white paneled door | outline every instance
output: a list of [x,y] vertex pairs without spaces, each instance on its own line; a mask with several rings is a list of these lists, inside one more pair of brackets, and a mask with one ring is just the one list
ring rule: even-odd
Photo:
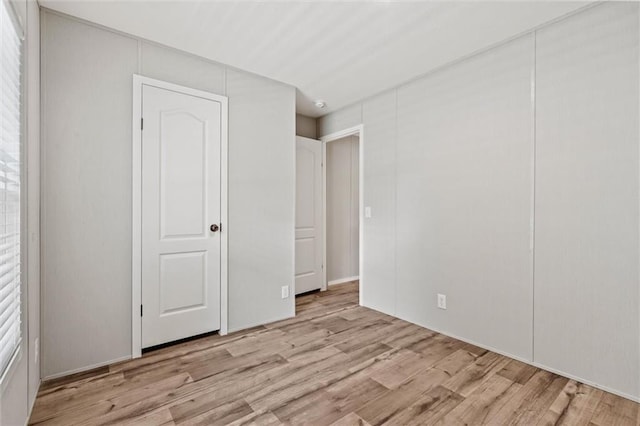
[[322,207],[322,143],[316,140],[300,137],[296,137],[296,218],[295,241],[295,295],[322,288],[323,282],[322,260],[323,256]]
[[221,198],[221,152],[222,106],[220,102],[149,85],[142,85],[142,92],[142,285],[142,348],[148,347],[220,329],[221,240],[220,236]]

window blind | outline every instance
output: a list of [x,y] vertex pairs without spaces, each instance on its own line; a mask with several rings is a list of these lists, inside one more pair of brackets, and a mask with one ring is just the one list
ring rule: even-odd
[[21,229],[20,224],[21,212],[20,187],[21,117],[21,35],[7,0],[0,0],[0,181],[0,377],[2,376],[19,346],[21,337],[20,254]]

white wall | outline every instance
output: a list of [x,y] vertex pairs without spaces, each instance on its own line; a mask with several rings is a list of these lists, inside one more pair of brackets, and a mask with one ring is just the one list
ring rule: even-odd
[[[523,358],[531,358],[531,322],[532,313],[530,232],[532,159],[532,108],[530,96],[530,76],[533,63],[533,37],[528,36],[456,65],[446,70],[398,89],[397,150],[397,236],[399,243],[397,249],[397,315],[446,333],[466,338]],[[434,309],[438,292],[447,295],[448,310]]]
[[138,45],[135,40],[51,14],[45,11],[42,15],[42,86],[43,96],[42,193],[42,253],[43,377],[96,365],[109,360],[122,359],[130,355],[131,285],[131,75],[137,71]]
[[40,368],[39,355],[36,350],[36,341],[40,336],[40,264],[39,249],[40,231],[39,227],[40,195],[39,188],[40,172],[39,165],[40,133],[39,113],[40,109],[40,67],[39,44],[40,39],[39,16],[39,7],[35,1],[22,0],[12,2],[20,18],[25,34],[23,60],[24,58],[25,87],[24,85],[26,151],[23,160],[26,180],[22,187],[22,196],[26,198],[26,233],[23,239],[23,295],[23,338],[19,361],[7,377],[9,381],[0,392],[0,425],[12,426],[26,423],[40,385]]
[[42,213],[43,303],[43,377],[51,377],[131,357],[131,127],[132,77],[135,73],[229,96],[229,223],[226,230],[229,234],[229,329],[234,330],[288,317],[294,315],[294,299],[280,299],[280,286],[293,284],[295,112],[295,88],[229,68],[223,65],[46,11],[42,15],[43,105],[43,209]]
[[288,284],[293,295],[294,283],[295,200],[295,89],[243,72],[228,70],[226,81],[229,106],[229,330],[234,331],[296,315],[294,297],[281,299],[280,287]]
[[363,256],[361,260],[362,268],[360,275],[361,283],[366,282],[366,287],[361,286],[361,297],[364,305],[391,314],[396,313],[396,177],[398,164],[396,160],[396,125],[397,95],[395,90],[378,96],[365,102],[362,107],[363,126],[365,130],[363,141],[363,154],[364,206],[372,209],[372,217],[364,219],[360,225],[363,229]]
[[315,118],[306,116],[300,114],[296,114],[296,135],[313,139],[316,139],[317,131],[317,121]]
[[327,221],[326,240],[327,264],[327,280],[329,284],[333,282],[359,276],[359,136],[352,135],[326,143],[326,209]]
[[590,10],[563,23],[538,31],[536,43],[536,193],[535,308],[535,360],[542,364],[607,386],[640,398],[640,356],[639,231],[639,76],[639,28],[638,4],[616,4]]
[[[636,399],[640,398],[640,341],[638,271],[639,223],[638,166],[638,77],[638,3],[609,3],[601,4],[370,99],[318,120],[319,137],[363,122],[364,126],[364,205],[372,207],[373,218],[364,220],[363,304]],[[448,295],[448,310],[436,308],[436,293]]]

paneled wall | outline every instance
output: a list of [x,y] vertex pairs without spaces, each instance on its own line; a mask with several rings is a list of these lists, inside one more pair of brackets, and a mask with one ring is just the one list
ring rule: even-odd
[[295,302],[293,296],[281,300],[281,286],[288,285],[293,291],[294,279],[295,182],[295,89],[251,74],[233,70],[227,70],[226,94],[229,98],[229,329],[233,331],[274,321],[295,315]]
[[357,277],[359,273],[359,141],[358,135],[354,135],[326,143],[326,200],[327,228],[326,232],[327,270],[327,282],[331,284]]
[[43,270],[43,377],[50,377],[131,357],[131,133],[132,77],[134,73],[228,96],[229,100],[229,223],[225,231],[229,233],[229,330],[236,330],[284,318],[294,315],[294,298],[281,299],[281,286],[293,284],[294,215],[295,91],[293,87],[243,72],[184,53],[113,32],[44,10],[42,16],[43,144],[42,266]]
[[137,72],[138,44],[135,40],[45,12],[41,15],[42,37],[43,142],[42,147],[42,302],[43,326],[42,330],[43,378],[107,361],[126,358],[131,352],[131,155],[131,100],[131,75]]
[[388,313],[396,313],[396,209],[396,177],[397,169],[396,146],[394,142],[396,137],[396,92],[391,90],[364,103],[362,107],[363,126],[366,130],[363,140],[363,153],[364,205],[371,208],[371,218],[365,218],[360,225],[363,229],[363,256],[361,260],[362,268],[360,275],[361,282],[366,282],[366,286],[361,286],[361,299],[366,306]]
[[536,79],[535,304],[535,361],[541,364],[640,397],[640,363],[639,226],[639,48],[638,4],[614,4],[595,8],[557,25],[542,29],[537,34]]
[[[427,324],[440,331],[469,339],[523,358],[531,358],[531,324],[532,310],[530,233],[532,173],[532,111],[530,75],[533,64],[533,36],[530,35],[453,66],[444,71],[399,88],[397,92],[397,161],[400,166],[397,171],[397,306],[399,315],[416,323]],[[434,309],[438,292],[447,295],[447,310]]]
[[[639,191],[639,44],[638,3],[605,3],[585,10],[526,35],[318,120],[319,137],[362,123],[364,127],[364,205],[372,207],[372,218],[364,221],[363,271],[361,275],[365,305],[635,399],[640,399]],[[447,310],[437,309],[437,293],[447,295]]]

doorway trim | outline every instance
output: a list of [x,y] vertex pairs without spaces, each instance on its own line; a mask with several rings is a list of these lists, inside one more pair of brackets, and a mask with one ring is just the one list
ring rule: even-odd
[[220,233],[221,240],[220,255],[220,336],[228,333],[228,98],[223,96],[146,77],[133,73],[132,133],[132,307],[131,327],[132,333],[132,358],[140,358],[142,351],[142,323],[140,313],[142,286],[142,149],[142,87],[146,85],[219,102],[221,106],[221,163],[220,219],[223,226]]
[[327,211],[326,182],[327,178],[326,173],[326,144],[333,141],[349,136],[355,135],[359,135],[359,156],[358,160],[359,164],[358,176],[359,198],[358,202],[359,208],[359,251],[358,255],[359,295],[359,304],[363,305],[363,284],[364,280],[363,267],[363,243],[364,201],[364,126],[361,124],[349,128],[326,135],[321,137],[323,162],[322,175],[323,188],[322,192],[323,214],[323,267],[322,271],[323,279],[323,284],[322,291],[327,290],[328,285],[327,280]]

